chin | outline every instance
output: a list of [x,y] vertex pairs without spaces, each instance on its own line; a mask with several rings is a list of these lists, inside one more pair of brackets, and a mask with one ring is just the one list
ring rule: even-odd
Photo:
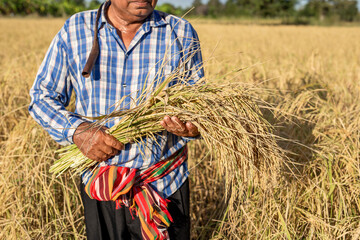
[[146,17],[150,15],[153,11],[153,9],[135,9],[137,10],[133,11],[133,15],[139,17]]

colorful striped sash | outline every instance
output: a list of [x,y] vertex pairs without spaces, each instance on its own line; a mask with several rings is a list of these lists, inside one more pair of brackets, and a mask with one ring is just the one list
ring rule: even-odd
[[173,220],[167,209],[167,200],[163,198],[148,184],[163,177],[181,165],[187,159],[187,147],[185,147],[167,159],[159,162],[149,168],[138,176],[136,176],[137,169],[113,166],[108,166],[97,168],[93,173],[92,177],[85,186],[85,190],[89,197],[101,201],[116,201],[116,207],[119,208],[123,205],[129,207],[131,213],[135,212],[139,218],[141,223],[141,229],[142,235],[144,240],[169,239],[167,228]]

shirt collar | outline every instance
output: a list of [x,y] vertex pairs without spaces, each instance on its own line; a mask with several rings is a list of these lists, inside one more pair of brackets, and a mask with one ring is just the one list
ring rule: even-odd
[[[148,30],[149,30],[149,27],[157,27],[162,26],[168,24],[160,15],[158,11],[156,10],[154,10],[150,16],[146,18],[143,24],[143,27]],[[105,13],[105,12],[110,5],[112,3],[109,1],[107,1],[104,5],[101,11],[100,21],[99,22],[98,26],[98,30],[102,28],[103,25],[108,24],[109,24],[106,18]]]
[[155,9],[149,17],[150,26],[153,27],[157,27],[162,26],[168,24],[160,15],[158,11],[156,10]]

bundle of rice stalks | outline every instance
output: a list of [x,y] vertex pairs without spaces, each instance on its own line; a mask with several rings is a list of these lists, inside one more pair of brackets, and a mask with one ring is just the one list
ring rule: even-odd
[[[202,80],[192,85],[179,83],[167,89],[167,85],[176,77],[174,72],[147,97],[143,94],[136,107],[126,110],[115,111],[108,115],[99,117],[92,127],[101,127],[108,121],[120,118],[119,122],[111,128],[106,131],[123,143],[136,142],[141,144],[141,139],[148,138],[155,139],[156,134],[164,130],[159,123],[166,116],[176,116],[183,121],[190,121],[197,126],[203,140],[223,173],[227,175],[226,179],[240,179],[244,181],[258,179],[256,176],[262,175],[261,180],[265,176],[274,177],[279,169],[279,157],[280,151],[271,133],[271,125],[263,118],[250,89],[238,84],[231,84],[215,86]],[[51,167],[50,171],[59,175],[69,169],[80,173],[98,163],[85,157],[75,144],[61,149],[62,157]]]

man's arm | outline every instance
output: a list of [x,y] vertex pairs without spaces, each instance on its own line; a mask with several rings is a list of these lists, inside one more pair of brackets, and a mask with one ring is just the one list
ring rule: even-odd
[[52,42],[35,79],[34,85],[30,91],[31,100],[29,111],[32,117],[45,129],[46,129],[54,140],[63,145],[71,143],[75,143],[86,157],[99,162],[104,161],[113,156],[123,149],[123,144],[118,141],[113,137],[106,133],[104,128],[98,129],[92,128],[89,123],[70,112],[65,109],[69,103],[73,87],[69,75],[69,67],[67,49],[65,38],[66,36],[65,25],[62,29],[56,36]]
[[71,114],[66,108],[68,105],[71,97],[72,85],[69,77],[68,64],[65,43],[63,39],[65,34],[64,27],[54,38],[42,63],[37,74],[34,84],[30,91],[31,101],[29,108],[29,111],[32,117],[45,129],[49,132],[50,136],[60,144],[65,145],[73,142],[72,137],[76,128],[84,121],[78,117]]

